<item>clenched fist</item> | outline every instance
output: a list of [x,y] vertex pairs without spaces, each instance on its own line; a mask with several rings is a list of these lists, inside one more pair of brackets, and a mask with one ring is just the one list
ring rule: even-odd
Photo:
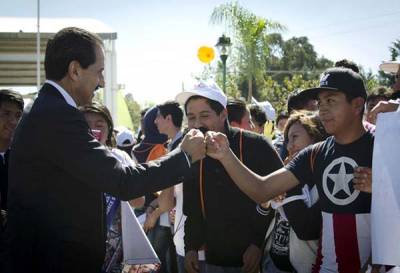
[[229,142],[227,138],[223,133],[208,131],[206,134],[207,155],[213,158],[221,161],[222,160],[229,154],[230,150],[229,146]]
[[191,129],[185,136],[182,141],[181,144],[181,149],[191,157],[191,163],[193,163],[204,158],[206,153],[206,146],[204,137],[203,133],[199,130],[195,129]]

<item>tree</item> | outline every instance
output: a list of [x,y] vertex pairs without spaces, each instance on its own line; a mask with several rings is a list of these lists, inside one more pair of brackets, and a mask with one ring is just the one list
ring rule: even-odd
[[379,82],[376,76],[371,70],[367,71],[360,65],[359,64],[360,74],[364,81],[365,87],[368,93],[372,93],[378,86],[379,88]]
[[241,6],[236,2],[232,2],[217,6],[213,11],[210,20],[211,23],[216,24],[220,24],[225,23],[233,35],[234,47],[237,56],[236,65],[241,73],[246,78],[248,86],[248,101],[251,101],[253,90],[253,80],[262,77],[264,69],[264,65],[265,45],[266,40],[263,38],[270,30],[279,31],[285,28],[280,24],[255,15],[253,13]]
[[[387,86],[392,86],[395,82],[393,75],[388,74],[384,73],[386,72],[380,71],[378,73],[378,81],[380,85]],[[400,39],[398,39],[391,44],[393,45],[389,47],[389,50],[391,58],[390,60],[392,61],[396,61],[396,60],[400,55]]]
[[300,89],[305,89],[313,87],[318,86],[319,82],[318,80],[305,80],[302,75],[298,74],[291,77],[284,77],[283,83],[279,83],[270,76],[267,76],[262,86],[260,86],[261,91],[260,101],[268,100],[273,106],[278,113],[282,112],[287,110],[287,100],[290,94],[294,91]]
[[333,66],[333,62],[323,57],[319,58],[313,46],[309,41],[307,37],[293,37],[285,42],[279,33],[274,33],[267,36],[268,41],[269,39],[269,50],[270,54],[266,56],[265,62],[266,64],[266,74],[271,76],[280,83],[282,83],[286,77],[291,77],[295,74],[300,74],[305,79],[317,79],[321,73],[327,68]]
[[136,131],[140,125],[140,114],[141,108],[138,102],[135,101],[132,94],[131,93],[127,93],[124,98],[128,108],[132,121],[134,127],[133,130]]

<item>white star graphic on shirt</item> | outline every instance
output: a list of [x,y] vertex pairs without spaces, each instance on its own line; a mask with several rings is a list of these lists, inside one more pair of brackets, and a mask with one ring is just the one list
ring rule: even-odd
[[337,193],[341,190],[343,190],[349,197],[351,194],[349,186],[349,182],[353,179],[353,174],[347,174],[346,171],[345,164],[343,161],[340,166],[339,173],[335,174],[328,174],[328,177],[334,181],[334,188],[332,194],[333,196]]
[[[323,173],[322,181],[323,191],[326,197],[333,203],[337,205],[344,206],[349,204],[353,202],[358,196],[360,192],[356,190],[351,191],[349,185],[353,178],[353,174],[348,174],[346,171],[346,165],[350,165],[353,169],[359,165],[352,159],[348,157],[341,157],[332,161],[325,169]],[[336,197],[335,195],[339,193],[342,189],[346,193],[347,197],[340,196]],[[328,180],[332,184],[332,180],[334,184],[332,191],[330,186],[328,188]],[[339,164],[339,171],[332,172],[333,170],[337,170]]]

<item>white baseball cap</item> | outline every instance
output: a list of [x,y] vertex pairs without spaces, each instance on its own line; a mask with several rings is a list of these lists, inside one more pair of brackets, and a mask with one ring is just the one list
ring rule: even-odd
[[191,89],[187,91],[184,91],[178,94],[175,98],[176,101],[182,105],[185,105],[189,98],[193,96],[201,96],[211,100],[217,101],[219,103],[225,108],[226,108],[227,102],[227,97],[219,87],[213,82],[206,82],[202,81],[197,84]]
[[127,130],[123,130],[117,133],[116,138],[116,142],[117,146],[122,147],[132,146],[132,145],[136,144],[136,139],[135,141],[134,135],[130,130],[126,129]]
[[256,104],[256,105],[260,106],[265,113],[267,117],[268,120],[275,120],[276,114],[276,112],[274,108],[270,102],[268,101],[258,102],[253,96],[252,98],[252,103]]
[[400,66],[400,62],[397,62],[391,61],[389,62],[384,62],[378,67],[383,71],[389,73],[391,73],[396,74],[399,70]]
[[265,102],[261,102],[260,105],[263,109],[265,112],[267,116],[268,120],[275,120],[276,116],[276,112],[272,105],[269,101],[263,101]]

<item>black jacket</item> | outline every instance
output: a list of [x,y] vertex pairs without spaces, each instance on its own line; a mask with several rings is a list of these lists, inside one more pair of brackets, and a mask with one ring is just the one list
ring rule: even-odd
[[[272,212],[266,217],[256,211],[257,204],[244,194],[233,182],[219,161],[206,157],[203,161],[203,172],[205,215],[205,219],[203,218],[200,198],[199,167],[198,163],[191,167],[192,176],[184,181],[184,193],[183,211],[187,218],[185,225],[185,251],[198,250],[205,245],[206,251],[206,262],[214,265],[236,267],[242,266],[243,253],[252,244],[261,247],[269,224],[273,216]],[[282,167],[282,163],[272,146],[264,137],[247,131],[243,131],[243,160],[244,164],[259,175],[266,175]],[[237,128],[229,128],[227,134],[232,151],[240,158],[239,144],[240,132]]]
[[10,151],[8,148],[7,150],[4,154],[4,156],[0,156],[0,197],[1,201],[0,204],[0,209],[5,210],[7,210],[7,205],[8,185],[8,167],[9,155]]
[[181,181],[189,169],[186,158],[182,152],[178,150],[158,161],[133,167],[123,167],[110,152],[89,134],[89,128],[83,114],[77,109],[67,104],[61,94],[51,84],[44,84],[30,112],[22,120],[17,129],[12,146],[13,151],[10,157],[7,237],[9,241],[9,258],[14,267],[14,272],[71,272],[73,267],[78,272],[99,272],[104,259],[105,243],[103,193],[108,193],[123,200],[127,200],[166,188]]

